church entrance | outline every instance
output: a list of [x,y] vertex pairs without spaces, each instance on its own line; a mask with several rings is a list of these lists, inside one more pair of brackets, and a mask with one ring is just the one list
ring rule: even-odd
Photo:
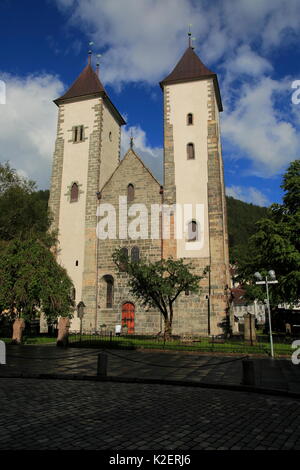
[[133,334],[134,332],[134,325],[135,307],[133,303],[128,302],[123,304],[122,309],[122,327],[124,328],[125,324],[127,326],[127,330],[128,334]]

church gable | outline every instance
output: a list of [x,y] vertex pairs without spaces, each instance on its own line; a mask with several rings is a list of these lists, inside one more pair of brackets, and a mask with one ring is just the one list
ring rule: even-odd
[[118,203],[119,196],[128,196],[128,203],[141,203],[148,204],[161,202],[160,187],[159,183],[135,152],[131,148],[126,154],[115,171],[101,189],[101,202],[116,204]]

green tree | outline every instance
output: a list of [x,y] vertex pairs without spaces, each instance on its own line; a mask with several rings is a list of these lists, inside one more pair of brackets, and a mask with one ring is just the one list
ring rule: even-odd
[[[0,311],[7,311],[12,320],[29,320],[38,316],[41,310],[45,313],[47,319],[52,321],[59,316],[64,317],[71,317],[73,304],[71,297],[72,282],[63,268],[59,266],[49,248],[37,239],[33,238],[24,240],[16,239],[7,243],[0,253]],[[20,336],[17,341],[21,340]]]
[[10,167],[8,163],[4,164],[0,164],[0,239],[3,243],[18,238],[22,239],[31,238],[36,238],[42,240],[50,247],[55,241],[55,234],[49,232],[51,221],[47,206],[48,202],[48,191],[36,191],[35,183],[19,176],[15,170]]
[[261,288],[258,295],[259,287],[246,283],[253,280],[253,273],[258,270],[264,275],[271,269],[275,270],[278,281],[278,284],[272,286],[270,292],[272,305],[284,302],[293,304],[299,301],[300,297],[300,159],[291,163],[283,178],[283,182],[281,186],[284,191],[283,204],[273,204],[269,210],[269,218],[262,218],[256,225],[256,233],[251,237],[249,246],[248,255],[244,261],[240,264],[239,271],[240,279],[246,284],[249,297],[261,297],[266,296]]
[[127,272],[129,279],[128,283],[131,293],[140,301],[143,306],[148,307],[157,308],[161,313],[164,319],[164,333],[166,338],[172,334],[173,308],[174,302],[182,292],[188,291],[192,293],[200,293],[199,283],[203,276],[198,276],[192,273],[193,267],[191,263],[185,263],[183,259],[174,260],[170,258],[152,262],[142,259],[138,261],[130,261],[128,257],[121,248],[113,253],[113,259],[120,272]]

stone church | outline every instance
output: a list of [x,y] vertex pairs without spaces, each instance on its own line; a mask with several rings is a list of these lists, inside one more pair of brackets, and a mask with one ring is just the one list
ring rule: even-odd
[[[112,260],[112,252],[121,246],[132,259],[146,258],[153,261],[168,257],[183,258],[194,265],[196,274],[202,275],[204,267],[209,266],[208,274],[201,280],[201,294],[185,292],[179,296],[174,305],[173,333],[180,335],[209,335],[222,333],[222,325],[226,317],[229,276],[228,244],[225,197],[221,148],[219,114],[223,109],[217,75],[206,67],[189,44],[173,71],[160,82],[164,103],[164,180],[162,186],[136,153],[132,144],[123,159],[120,158],[121,127],[125,121],[110,99],[99,77],[99,70],[92,67],[90,52],[87,66],[64,95],[54,101],[58,108],[57,138],[55,144],[49,205],[53,215],[53,227],[58,230],[59,240],[57,254],[58,260],[66,269],[74,284],[74,299],[77,305],[81,300],[84,304],[83,330],[98,332],[103,325],[114,332],[116,325],[126,326],[128,334],[156,334],[163,330],[163,322],[159,311],[143,308],[129,292],[127,274],[118,271]],[[159,237],[130,237],[120,218],[120,197],[126,198],[130,223],[130,209],[133,204],[143,204],[150,211],[152,206],[162,207],[158,227]],[[115,208],[118,237],[101,239],[96,232],[101,204],[110,204]],[[174,206],[197,205],[203,207],[199,221],[193,212],[183,231],[183,237],[176,237]],[[71,331],[78,331],[81,325],[76,309],[71,324]],[[163,228],[168,218],[170,236],[164,237]],[[165,215],[164,207],[172,207]]]

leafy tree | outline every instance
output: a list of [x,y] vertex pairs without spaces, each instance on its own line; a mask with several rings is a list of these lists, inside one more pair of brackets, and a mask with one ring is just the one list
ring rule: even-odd
[[0,164],[0,239],[3,243],[16,238],[25,239],[34,237],[41,240],[49,246],[53,244],[55,240],[55,233],[50,234],[49,231],[51,220],[47,207],[48,191],[36,191],[35,183],[19,176],[14,169],[10,168],[9,163],[4,164]]
[[71,317],[73,304],[71,297],[72,282],[63,268],[59,266],[49,248],[36,239],[31,239],[21,240],[17,239],[7,243],[0,253],[0,311],[7,310],[12,320],[20,319],[29,320],[39,315],[41,308],[49,321],[55,319],[59,316],[66,317]]
[[129,280],[128,284],[131,292],[141,303],[144,307],[150,307],[159,309],[164,319],[165,337],[169,337],[172,333],[173,309],[173,305],[175,301],[182,292],[188,291],[192,293],[197,293],[200,291],[199,282],[204,276],[198,276],[192,273],[193,267],[191,263],[185,263],[183,259],[174,260],[170,258],[152,262],[142,259],[138,261],[130,261],[124,250],[120,249],[113,252],[113,260],[121,272],[126,272],[129,276]]
[[[273,305],[284,302],[293,304],[299,301],[300,297],[300,159],[291,163],[283,178],[283,183],[281,186],[285,192],[282,205],[274,204],[269,209],[269,218],[263,218],[256,225],[256,233],[251,237],[248,254],[245,260],[241,263],[239,268],[240,278],[244,282],[253,280],[253,272],[260,271],[264,276],[271,269],[275,270],[278,281],[278,284],[272,286],[270,290],[270,297]],[[258,286],[248,284],[247,287],[248,296],[258,298],[264,296],[265,298],[265,293],[260,288],[261,296],[258,295]]]
[[256,230],[255,223],[262,218],[268,218],[268,208],[258,206],[235,199],[232,197],[226,196],[229,243],[229,251],[231,263],[237,263],[244,259],[247,255],[249,240],[251,236],[255,234]]

